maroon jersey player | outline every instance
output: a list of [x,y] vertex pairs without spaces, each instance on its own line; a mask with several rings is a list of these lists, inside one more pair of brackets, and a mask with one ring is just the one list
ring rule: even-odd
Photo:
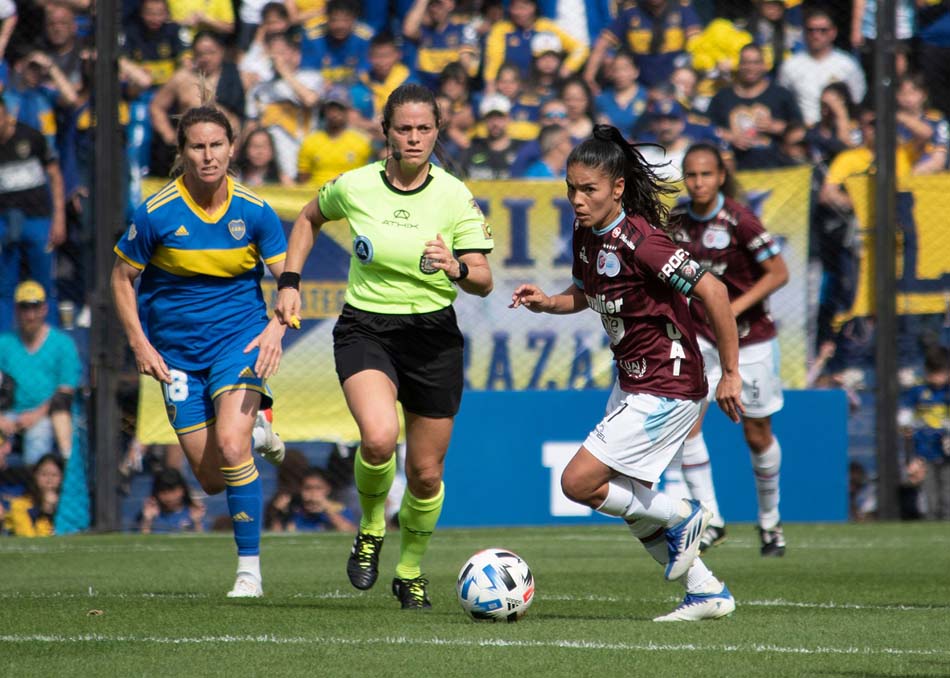
[[[782,383],[778,372],[778,348],[775,325],[768,311],[768,296],[787,282],[788,272],[777,243],[750,210],[735,199],[735,189],[718,149],[706,143],[691,146],[684,157],[683,172],[689,200],[670,214],[670,228],[674,238],[692,257],[722,281],[728,289],[731,307],[737,318],[739,341],[739,373],[742,380],[743,428],[750,449],[758,499],[758,519],[762,556],[782,556],[786,549],[779,513],[779,474],[781,462],[781,448],[771,429],[771,416],[783,407]],[[688,494],[710,508],[714,515],[701,540],[701,552],[725,539],[725,522],[718,509],[707,448],[701,431],[702,414],[684,444],[682,459],[683,477]],[[711,388],[715,388],[720,372],[714,331],[701,302],[694,302],[691,306]],[[678,458],[671,467],[671,475],[676,473]]]
[[660,197],[673,189],[662,184],[653,169],[613,126],[597,125],[592,136],[573,150],[567,161],[567,195],[575,211],[573,284],[563,292],[550,297],[532,283],[519,286],[512,295],[512,307],[524,306],[533,312],[571,313],[590,308],[601,315],[617,363],[618,377],[607,406],[607,413],[567,465],[560,481],[566,497],[608,515],[621,517],[654,558],[665,567],[666,579],[681,581],[687,590],[682,604],[656,621],[696,621],[724,616],[734,611],[735,603],[731,594],[698,557],[699,538],[712,515],[696,501],[672,498],[652,488],[681,446],[699,413],[707,388],[687,296],[694,295],[703,301],[720,348],[724,374],[717,389],[717,398],[726,413],[737,422],[741,413],[737,331],[724,285],[710,275],[660,228],[668,215]]

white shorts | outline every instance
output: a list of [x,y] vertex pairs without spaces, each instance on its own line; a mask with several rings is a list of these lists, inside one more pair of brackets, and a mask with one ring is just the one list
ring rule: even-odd
[[[784,402],[779,366],[779,349],[777,339],[770,340],[740,347],[739,352],[739,371],[742,382],[741,401],[745,410],[745,417],[756,419],[769,417],[782,409]],[[697,338],[705,364],[705,368],[709,389],[707,400],[714,401],[716,389],[721,377],[721,366],[717,348],[702,337]]]
[[699,415],[702,402],[661,397],[649,394],[631,394],[625,392],[615,383],[608,402],[606,416],[587,437],[584,447],[606,466],[626,476],[649,482],[656,482],[679,450]]

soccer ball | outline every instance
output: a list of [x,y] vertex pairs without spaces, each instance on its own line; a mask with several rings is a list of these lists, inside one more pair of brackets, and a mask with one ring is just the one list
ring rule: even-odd
[[526,562],[513,552],[503,549],[492,548],[476,552],[461,568],[457,582],[457,594],[462,607],[473,619],[480,621],[499,621],[516,622],[526,613],[532,602],[535,591],[533,576]]

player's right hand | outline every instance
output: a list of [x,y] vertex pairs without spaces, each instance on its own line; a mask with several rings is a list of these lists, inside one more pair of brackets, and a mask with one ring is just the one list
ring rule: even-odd
[[147,343],[139,349],[133,349],[139,373],[151,376],[161,382],[168,383],[172,383],[170,371],[161,355],[158,353],[150,343]]
[[733,422],[738,423],[744,413],[744,408],[741,401],[742,385],[742,380],[737,372],[731,374],[727,373],[723,373],[717,386],[716,393],[716,399],[718,404],[723,411]]
[[284,287],[278,291],[277,300],[275,306],[275,315],[282,324],[295,329],[299,329],[299,317],[301,304],[300,291],[292,287]]
[[514,309],[523,306],[532,312],[539,313],[547,311],[552,308],[552,300],[538,286],[531,284],[522,284],[512,293],[512,302],[509,307]]

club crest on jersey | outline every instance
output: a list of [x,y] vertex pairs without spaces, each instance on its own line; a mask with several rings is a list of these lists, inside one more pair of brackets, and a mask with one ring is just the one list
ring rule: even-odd
[[612,230],[611,235],[612,238],[617,238],[621,236],[622,230],[620,226],[617,226]]
[[177,413],[177,408],[174,404],[166,403],[166,412],[169,422],[173,424],[175,420]]
[[435,273],[439,270],[433,266],[429,258],[424,255],[422,255],[420,259],[419,266],[420,271],[426,275],[430,275]]
[[596,269],[598,274],[610,277],[615,277],[619,274],[621,267],[620,262],[615,252],[607,252],[602,250],[598,252]]
[[618,361],[618,367],[628,374],[631,378],[640,379],[645,375],[647,367],[647,363],[645,358],[642,358],[634,360],[622,360]]
[[360,235],[355,238],[353,242],[353,248],[354,256],[363,264],[367,264],[372,261],[374,252],[372,242],[366,236]]
[[240,219],[232,220],[228,223],[228,229],[231,236],[236,240],[240,240],[246,235],[246,226],[244,221]]
[[721,227],[715,226],[709,226],[704,232],[702,236],[702,242],[703,246],[709,249],[713,249],[720,250],[725,249],[729,246],[731,238],[727,230]]

